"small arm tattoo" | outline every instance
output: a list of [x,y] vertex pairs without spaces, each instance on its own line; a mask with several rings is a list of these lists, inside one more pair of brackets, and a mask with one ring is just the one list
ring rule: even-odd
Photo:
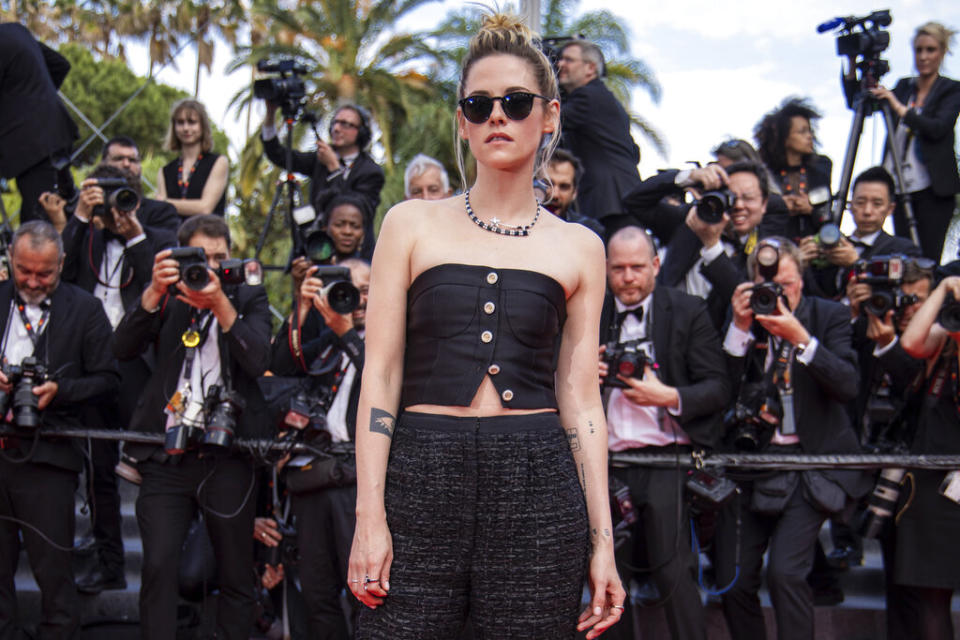
[[392,438],[395,426],[395,419],[393,415],[381,409],[375,408],[371,408],[370,431],[374,433],[380,433],[385,435],[389,438]]
[[582,488],[586,493],[586,477],[584,463],[581,463],[580,466],[581,480]]
[[576,428],[567,429],[567,435],[571,451],[575,452],[579,451],[581,447],[578,436],[578,431]]
[[593,422],[588,420],[589,433],[593,435],[596,431]]

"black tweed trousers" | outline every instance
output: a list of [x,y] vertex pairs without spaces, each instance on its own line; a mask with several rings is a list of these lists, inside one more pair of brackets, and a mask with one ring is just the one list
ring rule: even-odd
[[393,539],[394,557],[390,575],[390,593],[379,608],[362,610],[357,639],[446,640],[459,637],[469,615],[475,640],[514,638],[556,640],[574,637],[589,551],[586,505],[567,439],[555,413],[484,418],[457,418],[405,412],[401,416],[391,447],[385,490],[386,515]]

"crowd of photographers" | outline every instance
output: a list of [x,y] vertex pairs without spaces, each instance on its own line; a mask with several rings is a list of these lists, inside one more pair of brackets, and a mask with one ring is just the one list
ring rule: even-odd
[[[960,474],[892,468],[878,474],[838,469],[752,473],[681,470],[681,463],[713,451],[803,453],[960,453],[960,393],[956,342],[960,337],[960,263],[930,259],[909,239],[883,231],[899,204],[897,183],[885,167],[872,167],[854,178],[850,198],[853,230],[843,235],[831,216],[831,160],[815,153],[815,108],[791,98],[757,125],[756,142],[730,139],[713,148],[714,160],[702,167],[667,170],[641,181],[628,114],[605,86],[602,53],[588,41],[573,40],[558,50],[564,141],[538,187],[549,212],[592,229],[606,242],[608,291],[603,310],[598,355],[611,452],[611,504],[617,524],[618,567],[634,598],[611,637],[634,638],[635,606],[660,605],[673,638],[706,638],[703,593],[719,598],[732,638],[766,637],[759,595],[763,560],[779,638],[814,638],[814,603],[838,600],[836,573],[862,561],[864,537],[879,539],[884,554],[888,638],[951,638],[950,596],[960,585],[960,559],[952,542],[960,532]],[[38,207],[9,239],[9,280],[0,285],[2,367],[0,371],[0,557],[0,638],[19,638],[14,575],[22,546],[42,594],[41,638],[71,638],[80,620],[78,594],[126,587],[117,475],[139,485],[136,513],[143,545],[139,616],[143,638],[175,638],[180,598],[204,601],[217,638],[247,638],[253,628],[305,638],[351,638],[358,602],[343,592],[354,525],[355,475],[353,456],[373,227],[385,175],[368,152],[373,134],[367,110],[351,103],[336,109],[314,152],[286,150],[277,130],[276,111],[292,123],[290,91],[268,83],[257,96],[269,99],[260,139],[270,161],[310,179],[309,196],[290,217],[295,247],[289,265],[292,309],[275,336],[259,263],[231,257],[230,230],[220,214],[181,216],[173,203],[143,197],[138,143],[124,136],[111,139],[71,200],[38,178],[29,182]],[[94,567],[75,581],[71,566],[75,489],[86,456]],[[446,168],[421,154],[404,171],[405,197],[437,200],[453,194]],[[163,442],[91,440],[81,456],[73,441],[39,436],[45,428],[124,429],[163,436]],[[950,139],[960,105],[960,84],[940,88],[950,109],[909,116],[922,140],[922,117],[949,120]],[[674,455],[676,469],[622,463],[636,452]],[[234,446],[238,441],[273,441],[290,445],[285,456]],[[829,519],[834,548],[825,555],[817,536]],[[925,215],[921,197],[913,213]]]

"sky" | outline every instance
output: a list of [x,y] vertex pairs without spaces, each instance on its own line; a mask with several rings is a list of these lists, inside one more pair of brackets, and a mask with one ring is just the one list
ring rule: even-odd
[[[621,18],[631,37],[631,55],[643,60],[655,73],[662,87],[662,99],[655,105],[645,93],[635,93],[632,106],[661,132],[669,147],[667,157],[661,157],[644,138],[633,134],[641,149],[640,175],[648,178],[659,169],[683,166],[685,162],[711,160],[709,149],[729,136],[752,140],[753,126],[788,95],[807,96],[824,115],[817,128],[821,149],[834,163],[833,183],[836,188],[851,126],[852,111],[847,110],[839,81],[840,65],[833,34],[816,34],[816,25],[838,15],[865,15],[877,9],[890,8],[893,18],[890,47],[884,54],[892,70],[882,81],[891,88],[898,78],[913,74],[911,39],[916,26],[933,19],[960,30],[960,0],[899,0],[878,4],[862,1],[792,0],[739,0],[730,3],[707,0],[674,0],[668,3],[648,0],[582,0],[579,12],[605,8]],[[248,77],[242,70],[226,76],[223,69],[232,57],[226,46],[217,46],[213,73],[202,76],[200,95],[214,119],[230,135],[234,160],[245,139],[245,119],[226,109],[227,102]],[[884,127],[879,114],[865,122],[855,173],[880,161]],[[461,0],[448,0],[427,4],[397,26],[403,30],[431,29],[452,8],[467,4]],[[179,70],[166,68],[158,79],[193,92],[193,53],[187,50]],[[960,78],[960,54],[948,55],[942,73]],[[133,54],[130,61],[138,72],[146,73],[146,56]],[[263,116],[255,111],[254,124]],[[960,36],[954,47],[960,51]]]

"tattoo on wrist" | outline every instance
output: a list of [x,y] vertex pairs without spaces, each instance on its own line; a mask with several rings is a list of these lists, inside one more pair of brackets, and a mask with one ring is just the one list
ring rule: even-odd
[[581,447],[578,436],[578,431],[576,428],[567,429],[567,436],[569,443],[571,451],[575,452],[579,451]]
[[375,407],[371,409],[370,424],[369,428],[371,432],[385,434],[388,438],[392,438],[395,426],[395,417],[388,412]]
[[588,420],[589,433],[593,435],[596,431],[593,422]]

